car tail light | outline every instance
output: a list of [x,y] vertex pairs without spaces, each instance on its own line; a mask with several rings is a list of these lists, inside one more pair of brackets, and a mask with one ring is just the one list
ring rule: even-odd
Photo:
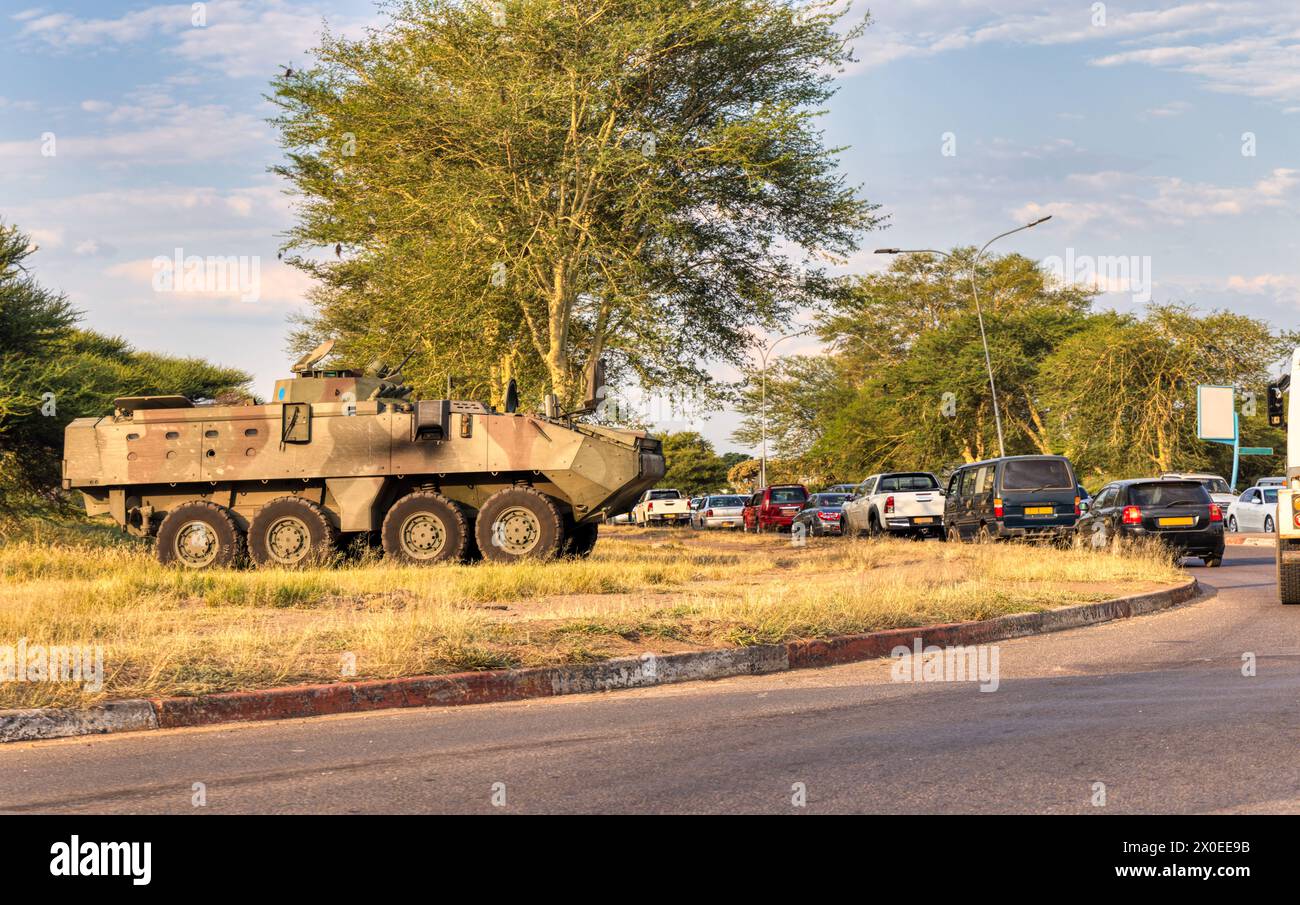
[[841,517],[839,513],[818,512],[818,518],[825,520],[837,520]]
[[1210,522],[1221,522],[1223,519],[1222,511],[1218,504],[1214,503],[1210,503]]
[[653,510],[653,502],[649,502],[647,505],[647,511],[649,511]]
[[705,511],[705,518],[709,518],[713,517],[713,509],[709,509]]
[[1081,515],[1081,497],[1076,496],[1074,500],[1074,513],[1077,517]]
[[1003,501],[999,498],[995,498],[993,501],[994,514],[996,518],[1000,518],[1004,517],[1004,510]]
[[885,506],[885,514],[891,514],[895,512],[895,500],[893,496],[889,496],[886,501]]
[[1128,525],[1140,525],[1142,522],[1142,515],[1140,507],[1136,506],[1126,506],[1122,513],[1122,523]]

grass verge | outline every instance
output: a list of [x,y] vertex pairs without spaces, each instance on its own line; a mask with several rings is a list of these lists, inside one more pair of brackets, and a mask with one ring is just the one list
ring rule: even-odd
[[354,668],[358,679],[590,661],[617,656],[788,641],[1045,610],[1149,590],[1182,580],[1181,573],[1160,549],[1066,550],[1020,544],[952,545],[930,542],[815,539],[797,548],[785,537],[690,532],[685,529],[606,529],[591,559],[543,564],[403,567],[386,564],[372,555],[341,560],[335,567],[302,571],[236,570],[195,573],[159,566],[146,545],[94,530],[40,525],[0,545],[0,660],[24,638],[27,645],[103,646],[105,685],[96,692],[74,683],[0,681],[0,707],[84,706],[105,698],[186,694],[338,680]]

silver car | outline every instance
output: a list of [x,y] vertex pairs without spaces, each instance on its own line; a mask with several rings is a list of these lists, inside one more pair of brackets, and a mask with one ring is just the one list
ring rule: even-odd
[[692,512],[692,527],[698,529],[726,527],[733,528],[741,528],[743,523],[743,512],[746,502],[746,497],[738,495],[712,495],[705,498],[700,506]]

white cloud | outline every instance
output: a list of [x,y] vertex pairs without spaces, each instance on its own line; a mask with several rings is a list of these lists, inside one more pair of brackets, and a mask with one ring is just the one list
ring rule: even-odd
[[926,57],[990,44],[1043,46],[1106,43],[1116,48],[1089,61],[1096,67],[1142,65],[1189,74],[1200,78],[1212,90],[1286,102],[1300,100],[1300,54],[1296,53],[1300,24],[1300,6],[1292,0],[1216,0],[1183,4],[1169,0],[1150,9],[1127,11],[1109,3],[1104,25],[1094,24],[1091,3],[1083,3],[1045,13],[1035,0],[1001,0],[996,11],[985,4],[920,1],[873,10],[874,22],[854,48],[861,62],[852,67],[855,71],[877,67],[903,58]]
[[1138,226],[1156,221],[1173,224],[1233,217],[1266,209],[1281,209],[1294,205],[1300,184],[1300,170],[1277,168],[1265,177],[1247,186],[1221,186],[1208,183],[1187,181],[1176,177],[1151,177],[1112,172],[1073,174],[1065,182],[1065,187],[1080,196],[1046,203],[1029,203],[1014,210],[1016,218],[1030,219],[1049,214],[1073,228],[1098,222]]
[[60,228],[32,228],[25,230],[30,239],[32,244],[45,249],[55,249],[61,247],[64,242],[64,230]]
[[1157,118],[1170,118],[1180,116],[1192,109],[1192,105],[1185,101],[1174,101],[1157,107],[1151,108],[1146,111],[1146,116]]
[[[268,78],[318,44],[323,25],[324,7],[319,3],[284,0],[208,0],[205,26],[193,25],[191,4],[160,5],[126,13],[116,18],[79,18],[67,13],[40,14],[26,17],[19,31],[20,38],[61,51],[69,51],[127,45],[168,36],[169,52],[184,60],[216,69],[233,78]],[[329,25],[336,34],[359,36],[367,25],[379,22],[377,15],[365,18],[334,17]]]
[[170,163],[227,159],[258,150],[269,150],[274,146],[267,125],[261,118],[245,113],[233,113],[221,105],[192,106],[172,102],[171,106],[146,109],[137,105],[118,106],[107,112],[106,120],[112,124],[127,121],[142,124],[142,128],[107,132],[97,135],[56,133],[57,155],[53,158],[42,157],[40,139],[0,142],[0,160],[7,169],[47,166],[62,160],[76,161],[78,165],[109,164],[136,161],[154,166]]

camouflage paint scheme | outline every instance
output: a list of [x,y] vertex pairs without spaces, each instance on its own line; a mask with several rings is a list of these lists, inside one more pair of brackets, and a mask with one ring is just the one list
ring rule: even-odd
[[[277,498],[296,495],[322,506],[340,532],[377,531],[391,503],[413,490],[432,489],[475,510],[494,492],[524,483],[551,498],[574,524],[591,523],[628,511],[641,493],[665,473],[661,445],[641,431],[623,430],[524,413],[502,414],[476,401],[452,401],[445,437],[414,436],[417,404],[403,398],[404,387],[349,371],[315,371],[277,382],[271,404],[195,407],[185,397],[123,397],[111,416],[76,419],[66,428],[62,486],[83,492],[88,514],[107,514],[133,535],[152,536],[167,512],[182,503],[203,499],[229,508],[242,531],[262,506]],[[305,442],[280,442],[288,405],[306,403],[294,432],[309,437]]]

